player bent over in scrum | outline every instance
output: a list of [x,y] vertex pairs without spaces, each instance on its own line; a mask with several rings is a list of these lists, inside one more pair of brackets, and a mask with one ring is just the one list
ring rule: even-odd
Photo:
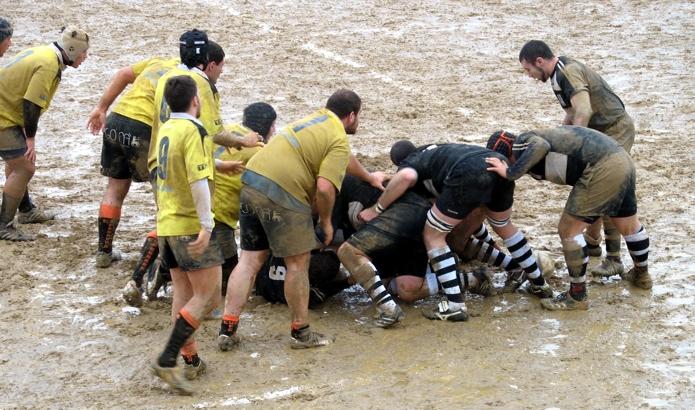
[[549,310],[587,309],[586,272],[588,261],[587,243],[582,233],[588,226],[604,215],[609,216],[626,241],[635,266],[622,277],[643,289],[652,288],[652,280],[647,269],[649,238],[646,231],[636,216],[637,208],[635,189],[636,174],[632,159],[615,141],[598,131],[576,126],[564,126],[556,128],[530,131],[517,136],[503,131],[494,133],[489,139],[487,146],[509,158],[510,165],[496,157],[487,158],[488,169],[509,180],[515,180],[528,173],[536,179],[543,179],[559,184],[573,186],[558,226],[564,255],[570,278],[570,289],[554,298],[542,300],[542,305]]
[[[158,131],[157,164],[158,211],[157,216],[157,229],[161,256],[170,268],[174,287],[172,307],[173,330],[164,350],[152,365],[153,372],[180,394],[193,394],[193,389],[185,379],[196,379],[205,369],[205,363],[198,357],[195,340],[193,336],[202,319],[214,306],[220,292],[222,253],[212,233],[214,223],[212,214],[210,184],[213,178],[214,161],[211,152],[206,152],[203,140],[206,134],[204,127],[197,119],[200,114],[200,105],[195,81],[189,76],[182,75],[168,78],[165,88],[165,99],[172,112],[170,118]],[[184,373],[176,364],[179,351],[184,359]]]

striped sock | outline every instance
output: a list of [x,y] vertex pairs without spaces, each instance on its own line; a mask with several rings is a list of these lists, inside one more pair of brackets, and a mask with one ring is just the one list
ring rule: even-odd
[[371,278],[360,284],[367,292],[376,305],[377,310],[380,312],[392,312],[398,307],[390,293],[386,289],[381,280],[379,275],[374,266],[370,264],[374,271],[374,275]]
[[620,254],[621,236],[618,230],[612,222],[610,218],[604,218],[603,221],[604,226],[605,242],[606,252],[607,258],[616,261],[620,261]]
[[643,226],[640,226],[637,232],[631,235],[625,236],[625,240],[636,270],[647,270],[648,264],[648,256],[650,243],[648,234]]
[[455,255],[448,246],[428,251],[429,261],[433,271],[437,276],[438,282],[442,287],[452,310],[456,310],[462,307],[464,303],[463,296],[459,284]]
[[495,242],[486,227],[485,224],[481,224],[480,226],[473,235],[475,238],[482,242],[487,243],[494,246]]
[[477,250],[476,257],[479,261],[507,270],[515,269],[519,267],[518,263],[509,255],[500,251],[496,248],[488,243],[472,237],[470,240],[473,247]]
[[504,242],[512,257],[524,271],[531,282],[535,285],[541,286],[545,284],[545,282],[543,278],[531,249],[526,239],[521,231],[517,229],[517,232],[509,238],[505,239]]

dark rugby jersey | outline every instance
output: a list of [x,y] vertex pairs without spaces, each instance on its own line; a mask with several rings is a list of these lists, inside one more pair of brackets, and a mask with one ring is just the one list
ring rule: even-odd
[[613,139],[598,131],[587,128],[575,126],[561,126],[561,127],[530,131],[517,136],[513,145],[513,151],[516,161],[507,171],[507,178],[515,180],[528,173],[536,179],[541,179],[563,185],[574,185],[587,167],[600,161],[606,157],[623,149]]
[[583,64],[564,56],[560,56],[550,79],[553,90],[561,106],[565,109],[571,108],[571,97],[581,91],[587,91],[590,96],[590,102],[593,113],[587,127],[601,131],[605,130],[615,123],[626,114],[623,103],[601,76]]

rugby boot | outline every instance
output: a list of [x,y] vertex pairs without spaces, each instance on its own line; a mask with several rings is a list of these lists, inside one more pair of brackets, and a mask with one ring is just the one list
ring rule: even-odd
[[569,293],[570,292],[565,291],[552,298],[541,299],[541,306],[549,310],[587,310],[589,306],[588,301],[586,298],[580,301],[573,298]]
[[449,305],[448,301],[443,299],[434,310],[425,310],[422,312],[423,316],[431,320],[453,321],[454,322],[467,321],[469,317],[464,304],[460,309],[456,310],[452,310]]
[[541,299],[553,298],[554,294],[553,290],[547,282],[542,285],[536,285],[530,282],[527,291],[531,294]]
[[518,268],[513,270],[507,271],[507,278],[504,287],[498,293],[508,293],[516,291],[527,279],[527,274],[522,268]]
[[320,347],[328,345],[334,342],[335,338],[331,336],[327,336],[311,330],[308,325],[303,328],[291,331],[290,346],[293,349],[300,349]]
[[184,377],[188,380],[194,380],[198,378],[205,373],[206,369],[206,364],[203,360],[199,358],[197,365],[185,363],[185,361],[183,365],[183,373]]
[[21,241],[31,241],[35,240],[35,236],[25,233],[17,228],[14,223],[10,222],[0,229],[0,239],[5,240],[20,242]]
[[137,285],[134,280],[130,280],[126,285],[122,291],[122,296],[126,303],[130,306],[139,307],[143,305],[143,300],[141,290]]
[[396,305],[396,308],[391,312],[387,312],[383,311],[378,313],[375,322],[376,326],[383,328],[387,328],[392,327],[399,323],[405,318],[405,314],[400,307],[401,306]]
[[[494,288],[491,282],[491,278],[487,275],[487,271],[483,268],[484,269],[479,269],[472,272],[473,276],[477,279],[477,284],[474,286],[467,286],[467,290],[472,293],[477,294],[483,296],[489,296],[494,294]],[[461,277],[465,277],[466,273],[460,273]]]
[[647,269],[643,268],[633,267],[628,272],[621,275],[622,279],[627,280],[635,286],[642,289],[648,290],[652,288],[653,282],[651,277]]
[[240,339],[237,333],[238,325],[238,321],[235,322],[230,320],[228,321],[223,320],[220,325],[220,329],[217,341],[218,342],[218,346],[221,351],[227,351],[231,350],[236,347],[240,344]]
[[592,269],[591,272],[593,276],[605,277],[609,277],[615,275],[624,275],[624,268],[622,262],[619,260],[607,259],[602,260],[600,265],[597,266]]
[[33,207],[30,211],[24,212],[19,211],[17,214],[17,219],[20,224],[30,224],[43,223],[55,219],[55,215],[51,213],[41,210],[37,207]]
[[156,361],[151,364],[152,373],[170,386],[175,393],[183,395],[191,395],[195,392],[193,388],[186,380],[180,367],[161,367]]
[[95,262],[97,268],[106,268],[110,266],[112,262],[121,260],[122,256],[120,252],[115,249],[108,253],[102,251],[98,251]]

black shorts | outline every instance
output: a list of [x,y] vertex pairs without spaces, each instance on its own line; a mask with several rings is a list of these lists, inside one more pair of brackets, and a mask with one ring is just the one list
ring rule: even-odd
[[101,175],[118,179],[131,179],[136,182],[145,182],[149,180],[147,165],[151,133],[151,127],[139,121],[112,112],[107,118],[104,130],[101,157]]
[[213,232],[215,233],[216,239],[225,260],[232,258],[233,256],[237,256],[237,245],[236,243],[234,229],[228,225],[215,219],[215,226]]
[[198,235],[176,236],[160,236],[158,240],[160,256],[167,267],[171,269],[180,267],[184,271],[192,271],[222,265],[224,261],[224,257],[217,241],[215,233],[213,232],[210,239],[209,245],[202,255],[198,257],[191,256],[188,251],[188,244],[196,240]]
[[427,214],[432,205],[427,200],[416,194],[408,192],[396,202],[390,206],[376,218],[370,221],[348,239],[347,242],[371,258],[381,274],[386,277],[405,275],[424,276],[428,260],[422,237]]
[[[514,182],[501,178],[495,173],[487,171],[485,163],[480,161],[469,160],[458,163],[447,176],[441,193],[436,202],[437,208],[446,216],[457,219],[462,220],[472,211],[482,205],[495,212],[499,212],[509,209],[513,205]],[[496,156],[492,153],[483,153],[480,155]]]
[[18,126],[2,129],[0,129],[0,158],[7,160],[18,158],[24,155],[27,151],[26,138],[22,128]]

